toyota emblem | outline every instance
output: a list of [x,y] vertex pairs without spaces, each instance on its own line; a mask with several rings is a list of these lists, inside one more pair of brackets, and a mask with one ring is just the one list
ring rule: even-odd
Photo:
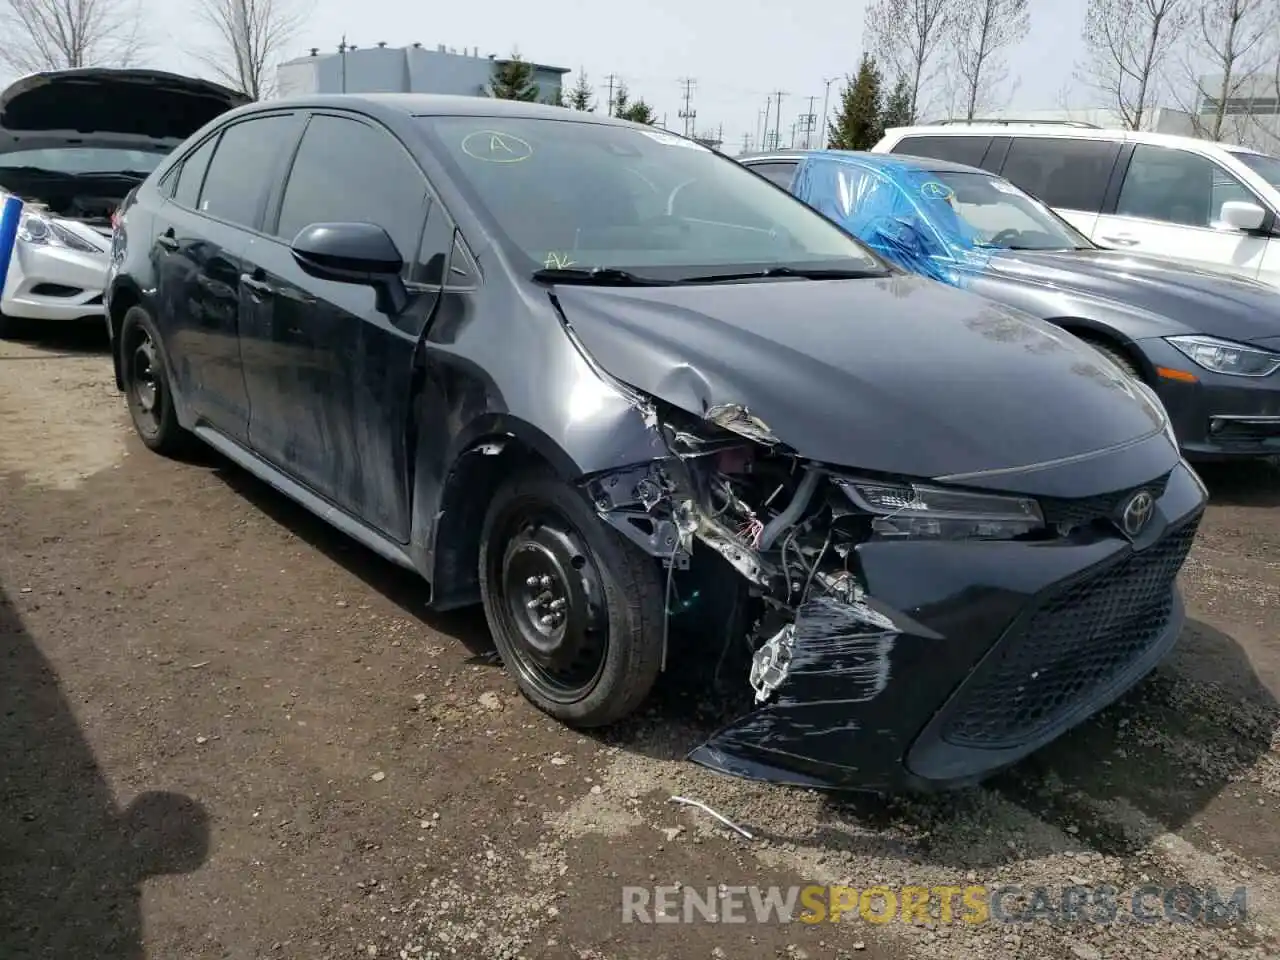
[[1124,532],[1130,537],[1137,537],[1146,526],[1154,510],[1155,502],[1151,494],[1145,490],[1141,490],[1130,499],[1123,511],[1121,521]]

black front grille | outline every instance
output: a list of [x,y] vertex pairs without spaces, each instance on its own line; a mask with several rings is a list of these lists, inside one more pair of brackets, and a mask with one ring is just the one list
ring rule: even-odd
[[1163,494],[1170,475],[1165,475],[1143,485],[1092,497],[1075,499],[1062,499],[1044,498],[1039,501],[1046,523],[1052,526],[1059,525],[1070,528],[1088,525],[1097,521],[1117,518],[1132,496],[1142,489],[1147,489],[1157,501]]
[[1101,693],[1147,653],[1166,627],[1172,612],[1174,582],[1192,544],[1198,524],[1198,517],[1143,551],[1098,571],[1047,598],[1012,626],[964,685],[950,709],[942,737],[954,745],[994,749],[1021,745],[1049,729],[1084,702]]

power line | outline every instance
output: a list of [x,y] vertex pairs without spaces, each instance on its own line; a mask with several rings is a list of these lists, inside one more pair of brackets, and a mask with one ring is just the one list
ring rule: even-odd
[[684,108],[677,114],[684,122],[684,135],[687,137],[691,135],[691,131],[695,129],[696,111],[691,108],[692,87],[696,84],[696,79],[685,77],[679,81],[684,87]]

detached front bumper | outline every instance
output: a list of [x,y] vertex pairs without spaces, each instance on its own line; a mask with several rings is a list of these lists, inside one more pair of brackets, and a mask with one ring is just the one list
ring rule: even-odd
[[770,701],[720,731],[690,755],[694,761],[735,776],[808,786],[877,790],[949,788],[981,780],[1029,755],[1110,703],[1148,674],[1175,644],[1185,617],[1175,582],[1204,510],[1205,492],[1194,472],[1180,462],[1156,490],[1156,508],[1143,533],[1132,542],[1103,522],[1091,522],[1058,539],[1040,542],[867,542],[856,549],[868,596],[860,620],[821,631],[802,629],[803,617],[822,613],[801,609],[791,667]]
[[[1280,455],[1280,371],[1267,377],[1247,377],[1218,374],[1193,364],[1182,354],[1163,340],[1154,338],[1137,343],[1155,371],[1152,384],[1165,406],[1185,456],[1198,461],[1262,457]],[[1280,339],[1263,345],[1280,350]],[[1170,372],[1161,376],[1160,369]]]
[[0,312],[9,317],[56,321],[73,321],[102,315],[105,311],[103,296],[109,262],[108,253],[92,254],[61,248],[30,244],[19,239],[15,244],[0,302]]

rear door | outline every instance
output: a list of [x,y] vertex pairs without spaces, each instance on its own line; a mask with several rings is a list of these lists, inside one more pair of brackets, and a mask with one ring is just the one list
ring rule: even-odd
[[1205,266],[1224,268],[1256,279],[1266,256],[1274,215],[1258,231],[1247,233],[1218,222],[1223,202],[1247,200],[1269,210],[1271,206],[1217,162],[1207,157],[1184,149],[1138,144],[1134,148],[1113,208],[1098,219],[1095,241],[1101,245],[1184,260]]
[[297,115],[274,113],[243,119],[211,135],[187,154],[175,176],[167,183],[171,191],[156,220],[154,256],[158,281],[159,322],[178,388],[199,419],[240,443],[247,442],[249,410],[238,339],[241,256],[261,218],[274,166]]
[[[403,145],[385,128],[354,114],[316,113],[310,117],[273,211],[269,237],[255,237],[244,254],[246,294],[242,340],[251,408],[250,441],[255,450],[314,491],[398,542],[407,542],[410,518],[409,475],[410,409],[416,346],[434,310],[452,242],[452,223],[433,200],[425,176]],[[320,280],[303,273],[292,257],[290,243],[305,226],[322,222],[369,222],[385,228],[406,260],[403,277],[414,295],[407,310],[394,317],[378,312],[371,287]]]
[[999,174],[1048,205],[1085,235],[1096,240],[1094,233],[1112,175],[1123,145],[1119,140],[1073,137],[1013,136]]

